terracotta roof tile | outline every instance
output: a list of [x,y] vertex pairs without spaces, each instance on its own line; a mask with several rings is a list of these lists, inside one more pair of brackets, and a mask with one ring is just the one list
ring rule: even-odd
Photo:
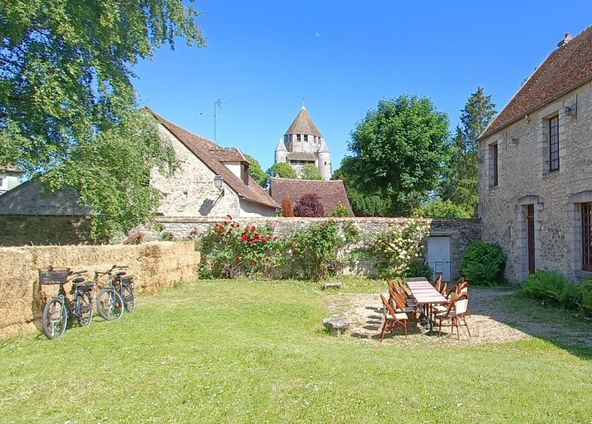
[[513,123],[527,114],[532,112],[582,84],[592,79],[592,25],[570,41],[559,47],[550,54],[523,85],[505,107],[490,124],[481,135],[480,138],[485,138]]
[[272,197],[280,204],[286,198],[290,200],[294,206],[304,194],[313,193],[318,194],[326,215],[330,214],[334,210],[338,203],[342,203],[353,217],[353,212],[346,194],[345,188],[342,180],[331,180],[327,181],[277,178],[271,178],[270,192]]
[[[147,110],[184,145],[211,170],[216,174],[222,175],[226,184],[237,193],[239,197],[251,202],[278,209],[281,206],[267,194],[267,192],[249,178],[249,184],[246,184],[224,165],[217,157],[223,149],[218,145],[210,140],[194,134],[172,123],[149,109]],[[235,148],[234,155],[238,154],[243,155]]]
[[250,163],[237,148],[208,148],[209,152],[218,160],[221,162],[243,162]]

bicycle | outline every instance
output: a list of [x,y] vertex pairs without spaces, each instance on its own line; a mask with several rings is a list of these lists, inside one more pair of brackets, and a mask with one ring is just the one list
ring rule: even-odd
[[127,265],[122,265],[114,267],[119,270],[116,274],[114,280],[114,284],[124,303],[125,309],[128,312],[134,312],[136,307],[135,297],[133,289],[134,276],[127,275],[127,272],[123,270],[129,269]]
[[[42,314],[42,328],[46,337],[50,339],[61,337],[64,333],[68,324],[69,317],[76,317],[80,326],[88,326],[92,321],[93,309],[91,296],[90,292],[94,289],[94,283],[86,281],[82,275],[88,272],[85,270],[72,272],[69,268],[55,268],[50,266],[46,269],[38,269],[39,273],[39,283],[42,285],[48,285],[59,284],[59,289],[58,294],[54,296],[45,304]],[[73,302],[69,299],[63,286],[69,282],[73,283],[69,294],[73,296]]]
[[95,271],[95,281],[99,275],[107,275],[108,279],[108,286],[100,290],[97,295],[96,302],[97,311],[102,318],[108,321],[113,321],[118,319],[123,315],[124,309],[124,302],[122,298],[114,284],[113,271],[117,266],[115,265],[105,272]]

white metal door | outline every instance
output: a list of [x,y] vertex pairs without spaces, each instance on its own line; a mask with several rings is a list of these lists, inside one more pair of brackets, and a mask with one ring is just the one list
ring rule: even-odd
[[442,237],[429,237],[427,243],[427,257],[428,265],[433,269],[435,277],[440,272],[444,281],[450,281],[450,238],[445,236]]

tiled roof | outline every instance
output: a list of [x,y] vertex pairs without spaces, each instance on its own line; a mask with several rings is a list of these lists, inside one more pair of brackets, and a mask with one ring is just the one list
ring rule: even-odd
[[221,162],[241,162],[250,163],[237,148],[219,148],[215,149],[210,147],[209,151],[215,158]]
[[303,106],[298,114],[288,129],[285,134],[287,135],[294,134],[303,134],[314,135],[320,137],[322,136],[312,120],[305,107]]
[[[224,165],[218,158],[221,150],[225,150],[215,143],[203,137],[194,134],[174,124],[149,109],[150,113],[184,145],[213,172],[223,176],[225,183],[242,198],[248,201],[256,203],[273,208],[280,208],[279,204],[270,197],[265,190],[249,177],[249,183],[246,184]],[[241,153],[235,150],[242,157]]]
[[317,158],[315,154],[314,153],[306,152],[291,152],[287,154],[287,159],[297,161],[301,161],[316,162]]
[[326,215],[330,214],[334,210],[338,203],[342,203],[353,217],[353,212],[346,194],[345,188],[341,180],[331,180],[327,181],[277,178],[271,178],[270,192],[272,197],[280,204],[285,199],[289,199],[294,206],[303,195],[311,193],[318,194]]
[[592,25],[574,38],[554,50],[534,72],[504,108],[489,125],[479,138],[485,138],[504,128],[530,113],[586,82],[592,79]]

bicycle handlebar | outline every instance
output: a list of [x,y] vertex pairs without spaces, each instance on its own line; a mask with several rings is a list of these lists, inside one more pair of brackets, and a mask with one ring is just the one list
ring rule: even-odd
[[79,271],[70,271],[70,274],[74,275],[74,274],[78,275],[83,274],[89,272],[86,270],[81,270]]

